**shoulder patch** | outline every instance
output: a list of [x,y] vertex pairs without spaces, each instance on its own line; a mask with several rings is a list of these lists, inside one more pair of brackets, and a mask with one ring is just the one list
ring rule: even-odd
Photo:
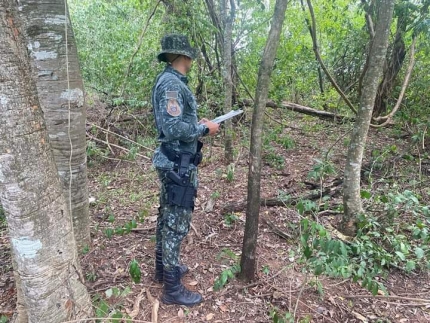
[[172,116],[176,117],[180,115],[181,113],[181,108],[179,104],[175,98],[171,98],[168,100],[167,107],[167,113]]

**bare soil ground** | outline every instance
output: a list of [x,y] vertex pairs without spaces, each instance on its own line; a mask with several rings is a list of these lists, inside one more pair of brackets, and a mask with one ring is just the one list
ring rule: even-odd
[[[131,293],[124,297],[111,297],[106,300],[111,307],[130,314],[140,293],[142,298],[135,320],[151,322],[152,310],[157,310],[158,322],[272,322],[269,313],[275,306],[281,314],[290,312],[298,322],[430,322],[430,278],[427,272],[408,274],[394,269],[384,281],[390,296],[373,296],[357,282],[308,274],[300,261],[299,243],[294,235],[294,225],[300,221],[297,211],[291,206],[261,207],[260,215],[281,230],[291,235],[291,239],[281,239],[264,221],[260,221],[258,244],[258,279],[249,285],[234,279],[219,291],[213,291],[214,280],[240,258],[245,218],[245,209],[234,213],[235,217],[228,216],[223,210],[227,204],[245,201],[247,186],[247,148],[241,145],[248,139],[238,135],[235,139],[238,148],[233,180],[229,180],[223,160],[222,140],[218,138],[205,146],[205,160],[200,169],[200,184],[196,209],[193,218],[193,228],[182,245],[182,262],[189,266],[190,272],[182,279],[186,286],[203,294],[205,302],[190,309],[179,306],[166,306],[160,302],[158,310],[150,298],[160,299],[162,286],[153,282],[154,245],[155,223],[158,204],[158,184],[155,172],[147,160],[141,159],[137,162],[110,160],[95,163],[89,169],[92,227],[92,245],[80,258],[90,294],[106,297],[106,291],[115,286],[122,290],[130,285]],[[317,159],[328,149],[338,172],[326,181],[341,177],[346,153],[344,139],[348,137],[348,127],[313,121],[292,114],[292,119],[284,130],[295,141],[295,147],[288,150],[276,145],[272,146],[277,155],[283,155],[284,162],[274,163],[266,158],[262,171],[262,197],[273,198],[286,191],[292,198],[309,194],[308,174]],[[10,316],[14,311],[15,290],[6,228],[3,220],[0,235],[0,314]],[[400,149],[408,149],[408,143],[402,139],[394,139],[390,130],[371,131],[366,151],[366,163],[370,159],[371,151],[395,144]],[[138,219],[138,226],[128,234],[107,236],[106,229],[119,227],[133,219]],[[141,284],[131,283],[128,267],[133,258],[139,262],[142,274]],[[399,161],[393,167],[409,174],[416,174],[418,165]],[[338,220],[334,213],[321,214],[321,221],[336,226]],[[331,205],[341,204],[341,194],[332,196]],[[268,130],[277,125],[270,121]],[[150,151],[141,153],[151,155]]]

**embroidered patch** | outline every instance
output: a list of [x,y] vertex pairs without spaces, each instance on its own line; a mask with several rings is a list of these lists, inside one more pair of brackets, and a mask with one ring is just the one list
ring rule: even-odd
[[170,98],[167,104],[167,112],[172,116],[176,117],[180,115],[181,113],[181,109],[179,104],[176,99]]
[[178,99],[178,91],[166,91],[166,99]]

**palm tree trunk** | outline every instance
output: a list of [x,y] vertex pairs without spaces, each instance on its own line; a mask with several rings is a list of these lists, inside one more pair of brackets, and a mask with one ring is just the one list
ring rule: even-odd
[[[66,6],[65,0],[21,0],[19,13],[23,23],[23,30],[30,56],[33,77],[36,83],[40,104],[43,111],[51,146],[60,178],[67,202],[71,206],[74,224],[75,238],[80,248],[90,243],[90,230],[86,158],[86,136],[85,132],[86,112],[84,101],[84,91],[74,36]],[[70,130],[69,127],[69,101],[70,103]]]

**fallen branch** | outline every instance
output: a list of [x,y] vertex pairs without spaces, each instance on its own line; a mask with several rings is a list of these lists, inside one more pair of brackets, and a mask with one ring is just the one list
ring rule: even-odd
[[269,226],[269,227],[273,232],[274,233],[280,237],[287,240],[287,239],[291,239],[295,238],[291,235],[281,230],[272,222],[268,219],[264,217],[261,218],[261,219],[265,224]]
[[[271,100],[266,101],[266,107],[275,108],[275,109],[280,108],[284,108],[296,112],[317,117],[321,119],[326,120],[338,121],[340,122],[345,121],[354,122],[355,118],[339,115],[326,111],[314,109],[309,107],[286,101],[283,101],[280,106]],[[253,101],[248,99],[244,99],[239,102],[239,107],[248,106],[253,106]],[[287,126],[291,128],[296,129],[290,126]]]
[[[89,322],[104,321],[108,322],[112,322],[114,320],[111,318],[106,318],[94,317],[92,318],[85,318],[67,321],[61,322],[64,323],[70,323]],[[154,323],[148,321],[138,320],[125,318],[121,318],[121,320],[125,322],[142,323]]]
[[134,302],[133,309],[129,314],[129,315],[132,319],[136,317],[139,313],[140,309],[140,302],[142,301],[143,297],[143,293],[145,292],[145,288],[143,288],[136,298]]
[[141,147],[152,152],[154,151],[153,149],[149,148],[138,143],[137,142],[130,139],[126,137],[116,133],[92,123],[89,123],[90,126],[97,128],[103,131],[104,132],[112,134],[117,136],[132,143]]
[[[267,198],[269,199],[261,198],[260,201],[260,205],[264,207],[272,207],[279,206],[284,207],[290,205],[296,205],[299,201],[304,200],[318,200],[321,196],[321,192],[316,192],[318,193],[313,193],[306,195],[302,197],[298,197],[289,199],[275,198]],[[226,205],[222,208],[222,213],[240,212],[246,208],[246,199],[238,202],[234,202]],[[332,186],[326,187],[322,192],[322,196],[328,196],[332,197],[336,194],[338,190],[338,186],[343,182],[341,181],[336,181],[332,183]]]
[[153,323],[157,323],[158,321],[158,315],[159,303],[158,299],[154,298],[151,294],[148,288],[146,291],[146,292],[148,299],[151,303],[153,307],[152,308],[151,322]]
[[[92,140],[94,140],[102,143],[108,145],[118,148],[127,152],[130,152],[130,150],[124,147],[110,143],[107,142],[103,140],[97,138],[87,133],[87,136]],[[136,155],[141,157],[147,160],[151,160],[152,159],[148,157],[140,154],[136,153]]]
[[353,118],[340,115],[326,111],[318,110],[308,107],[293,103],[285,101],[281,103],[281,107],[285,108],[292,111],[301,113],[317,117],[321,119],[336,121],[348,121],[352,122],[356,120]]
[[387,295],[389,296],[381,295],[340,295],[341,297],[346,298],[352,299],[355,298],[368,298],[387,299],[397,300],[412,301],[419,302],[430,303],[430,299],[413,298],[409,297],[395,296]]

